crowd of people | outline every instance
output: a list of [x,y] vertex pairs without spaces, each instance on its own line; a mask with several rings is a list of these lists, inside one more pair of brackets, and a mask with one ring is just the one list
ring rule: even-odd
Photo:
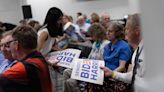
[[[111,21],[109,14],[105,13],[100,16],[94,12],[90,15],[90,19],[80,12],[77,13],[77,20],[74,22],[72,17],[63,13],[58,7],[53,7],[48,10],[43,26],[38,21],[34,20],[21,20],[19,25],[15,25],[13,24],[0,22],[0,84],[0,92],[140,92],[142,84],[145,71],[144,52],[143,42],[142,37],[142,32],[140,22],[139,14],[133,14],[128,16],[126,24],[122,24],[117,21]],[[95,60],[101,60],[105,62],[105,66],[100,67],[104,72],[104,80],[103,85],[99,85],[81,81],[76,80],[71,78],[72,69],[61,67],[56,64],[52,64],[47,61],[47,58],[50,52],[53,52],[63,50],[68,48],[80,49],[82,52],[80,58],[85,58]],[[85,45],[80,46],[79,43]],[[86,50],[89,46],[90,50]]]

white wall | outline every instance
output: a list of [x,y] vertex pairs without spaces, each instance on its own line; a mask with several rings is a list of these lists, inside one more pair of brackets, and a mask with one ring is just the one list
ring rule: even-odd
[[129,12],[130,14],[139,13],[140,11],[140,7],[139,0],[128,0],[129,4]]
[[96,12],[100,14],[103,12],[107,12],[111,15],[112,19],[117,19],[122,18],[129,12],[128,5],[128,0],[27,0],[27,4],[30,4],[32,7],[33,18],[40,21],[41,23],[43,22],[47,12],[49,8],[54,6],[58,7],[63,10],[63,12],[69,15],[71,15],[75,18],[76,17],[76,13],[80,11],[81,12],[88,15],[89,16],[92,12]]
[[22,0],[0,0],[0,21],[4,22],[8,22],[12,23],[17,24],[21,18],[21,8],[20,5],[21,7],[20,3],[21,5],[20,1]]

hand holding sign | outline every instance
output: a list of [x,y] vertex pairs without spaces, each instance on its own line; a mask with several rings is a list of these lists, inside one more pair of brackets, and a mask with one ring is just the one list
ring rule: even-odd
[[59,64],[59,60],[56,59],[56,54],[57,56],[56,52],[54,56],[54,52],[53,55],[48,55],[46,58],[47,61],[49,65],[55,66],[58,67],[57,64],[58,62]]
[[105,77],[111,77],[113,72],[112,70],[107,67],[101,67],[103,66],[100,67],[104,72]]
[[57,61],[56,56],[51,56],[50,58],[49,56],[48,62],[50,62],[52,64],[57,64],[58,60]]

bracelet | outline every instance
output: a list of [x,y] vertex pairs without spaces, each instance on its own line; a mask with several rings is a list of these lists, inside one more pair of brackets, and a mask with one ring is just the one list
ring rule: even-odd
[[116,74],[116,72],[114,70],[111,75],[112,78],[114,78]]

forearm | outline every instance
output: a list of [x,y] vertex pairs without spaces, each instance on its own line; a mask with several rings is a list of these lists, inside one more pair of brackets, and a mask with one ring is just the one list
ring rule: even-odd
[[43,45],[39,44],[38,43],[37,50],[40,51],[42,49]]
[[130,72],[125,73],[121,73],[116,71],[114,71],[112,75],[113,78],[118,80],[121,81],[125,82],[126,83],[131,83],[132,75],[132,71]]
[[43,41],[39,40],[38,43],[37,50],[40,51],[41,51],[41,50],[44,46],[45,41]]
[[121,72],[124,71],[125,68],[121,66],[117,68],[113,71]]
[[124,72],[126,61],[122,60],[121,59],[119,65],[114,71],[122,72],[123,70]]

